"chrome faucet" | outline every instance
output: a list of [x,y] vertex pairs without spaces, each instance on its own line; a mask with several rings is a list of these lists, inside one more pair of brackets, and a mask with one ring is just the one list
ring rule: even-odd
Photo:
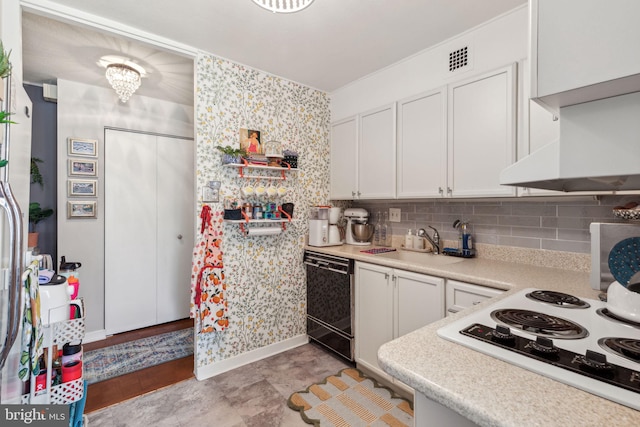
[[420,228],[417,232],[417,236],[426,238],[431,244],[433,246],[434,250],[434,254],[439,254],[440,252],[440,237],[438,231],[434,227],[430,226],[427,226],[433,230],[434,230],[433,237],[433,238],[430,237],[424,228]]

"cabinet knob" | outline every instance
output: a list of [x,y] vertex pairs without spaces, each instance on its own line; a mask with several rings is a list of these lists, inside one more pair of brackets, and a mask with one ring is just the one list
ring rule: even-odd
[[444,192],[443,188],[442,187],[438,187],[438,190],[439,194],[443,194]]
[[178,234],[177,237],[179,240],[182,240],[183,236],[180,234]]
[[452,189],[451,187],[447,187],[447,192],[448,194],[452,194]]
[[355,191],[352,191],[352,197],[355,197],[356,194]]
[[476,305],[480,304],[481,301],[474,301],[473,300],[472,305]]

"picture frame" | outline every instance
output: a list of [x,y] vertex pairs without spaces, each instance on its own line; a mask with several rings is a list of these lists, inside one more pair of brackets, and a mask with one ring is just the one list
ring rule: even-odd
[[77,138],[70,137],[68,140],[68,155],[73,156],[97,157],[97,145],[98,141],[93,139],[89,139]]
[[239,148],[244,150],[249,156],[254,155],[264,155],[264,147],[261,140],[261,133],[259,130],[243,128],[239,128]]
[[69,179],[68,182],[68,197],[97,197],[97,180],[81,180]]
[[67,219],[84,218],[97,218],[97,201],[79,200],[77,201],[67,201]]
[[68,159],[68,176],[97,176],[97,160],[92,160]]

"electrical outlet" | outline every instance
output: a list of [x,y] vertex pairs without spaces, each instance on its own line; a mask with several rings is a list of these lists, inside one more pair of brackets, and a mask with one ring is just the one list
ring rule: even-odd
[[399,208],[389,208],[389,221],[392,222],[401,222],[401,209]]

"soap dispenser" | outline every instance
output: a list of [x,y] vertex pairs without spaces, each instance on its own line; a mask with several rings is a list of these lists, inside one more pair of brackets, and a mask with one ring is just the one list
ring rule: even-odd
[[462,239],[462,249],[463,251],[473,249],[473,244],[471,235],[470,235],[467,222],[463,222],[460,227],[461,231]]
[[404,245],[405,249],[412,249],[413,247],[413,236],[412,231],[413,230],[409,229],[405,237],[405,243]]

